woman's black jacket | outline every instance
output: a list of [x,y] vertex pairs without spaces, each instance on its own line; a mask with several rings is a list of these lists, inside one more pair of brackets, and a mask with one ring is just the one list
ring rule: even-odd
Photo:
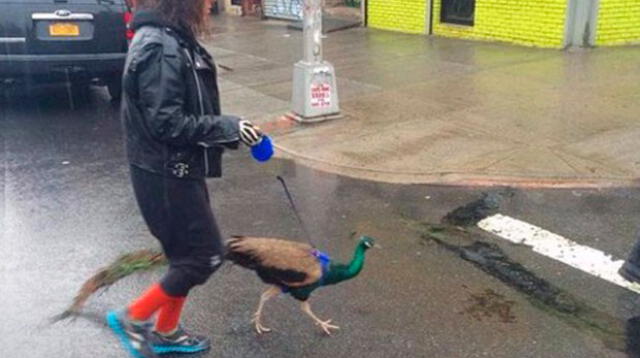
[[141,11],[135,15],[133,26],[136,33],[130,45],[123,78],[122,118],[126,136],[127,156],[130,164],[154,173],[181,178],[219,177],[221,173],[221,160],[224,147],[237,148],[239,139],[238,127],[239,117],[221,115],[215,65],[209,53],[201,47],[190,33],[167,25],[153,11]]

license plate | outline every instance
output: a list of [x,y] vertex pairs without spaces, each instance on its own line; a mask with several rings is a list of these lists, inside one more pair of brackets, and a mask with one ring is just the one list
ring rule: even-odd
[[54,23],[49,26],[49,32],[50,36],[63,37],[76,37],[80,35],[80,29],[78,25],[74,23]]

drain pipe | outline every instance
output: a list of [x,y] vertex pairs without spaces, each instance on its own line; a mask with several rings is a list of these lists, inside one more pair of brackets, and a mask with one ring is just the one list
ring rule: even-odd
[[361,0],[360,4],[361,6],[360,10],[361,14],[362,24],[363,27],[367,27],[368,25],[368,0]]
[[426,0],[425,9],[425,31],[426,35],[432,35],[433,33],[433,29],[434,13],[433,15],[434,7],[434,0]]

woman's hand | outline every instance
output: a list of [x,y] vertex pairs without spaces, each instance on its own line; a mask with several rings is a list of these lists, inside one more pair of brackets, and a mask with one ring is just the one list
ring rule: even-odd
[[245,144],[250,147],[252,147],[259,144],[263,138],[263,134],[260,129],[249,121],[245,120],[241,120],[239,123],[239,128],[240,140]]

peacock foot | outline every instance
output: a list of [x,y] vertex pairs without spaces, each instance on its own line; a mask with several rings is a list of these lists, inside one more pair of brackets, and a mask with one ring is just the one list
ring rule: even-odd
[[273,330],[269,328],[264,326],[261,322],[260,318],[261,317],[256,315],[252,320],[252,321],[254,324],[255,329],[258,334],[260,334],[267,333],[272,331]]
[[319,320],[315,323],[320,326],[324,332],[328,335],[331,335],[331,329],[335,329],[336,330],[340,329],[340,327],[335,325],[330,324],[330,323],[332,320],[330,319],[325,321],[323,321]]

